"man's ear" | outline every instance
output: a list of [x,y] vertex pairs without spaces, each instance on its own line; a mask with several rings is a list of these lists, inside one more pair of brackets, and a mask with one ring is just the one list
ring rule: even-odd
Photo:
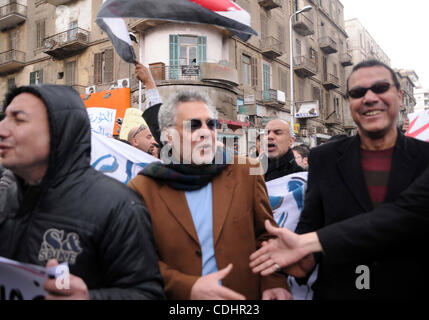
[[137,139],[136,138],[132,138],[130,142],[132,146],[137,147]]

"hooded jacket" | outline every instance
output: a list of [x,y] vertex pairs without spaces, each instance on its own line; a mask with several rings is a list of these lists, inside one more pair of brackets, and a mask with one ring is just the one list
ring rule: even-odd
[[15,215],[5,220],[0,226],[0,256],[26,263],[45,265],[48,260],[54,258],[60,262],[68,262],[70,273],[83,279],[88,288],[91,299],[164,299],[162,278],[158,267],[150,219],[146,208],[136,194],[126,186],[98,172],[90,166],[91,140],[90,124],[86,110],[77,92],[70,87],[50,85],[22,87],[6,98],[6,107],[15,96],[23,92],[29,92],[42,99],[47,109],[50,133],[50,149],[48,169],[40,184],[31,187],[17,176],[20,198],[19,209]]

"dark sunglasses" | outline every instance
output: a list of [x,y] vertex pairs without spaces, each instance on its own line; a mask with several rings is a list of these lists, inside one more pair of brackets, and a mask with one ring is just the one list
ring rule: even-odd
[[[190,130],[193,131],[194,131],[201,128],[202,126],[203,125],[201,120],[199,119],[192,119],[188,120],[188,122],[190,125]],[[218,126],[218,122],[219,123],[217,119],[208,119],[206,122],[207,127],[211,130],[215,130]]]
[[353,98],[355,99],[363,97],[368,92],[366,91],[370,90],[376,94],[381,94],[386,92],[394,85],[388,82],[378,82],[380,83],[375,83],[375,84],[368,88],[364,87],[356,87],[350,90],[349,89],[348,95]]

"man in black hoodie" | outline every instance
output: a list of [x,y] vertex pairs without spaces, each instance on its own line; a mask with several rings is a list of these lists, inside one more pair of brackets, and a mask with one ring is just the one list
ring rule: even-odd
[[297,172],[305,171],[296,162],[292,151],[290,147],[293,143],[294,139],[290,132],[288,124],[284,121],[279,119],[275,119],[268,122],[265,129],[268,139],[268,169],[265,175],[266,182]]
[[146,208],[135,193],[124,185],[94,170],[90,165],[91,139],[90,125],[87,112],[77,92],[70,87],[50,85],[18,87],[9,92],[5,101],[6,118],[0,122],[0,156],[3,166],[11,170],[17,179],[19,198],[19,209],[0,223],[0,256],[26,263],[53,266],[60,262],[67,262],[70,269],[69,289],[59,289],[54,279],[46,282],[44,286],[48,293],[45,299],[164,299],[162,280],[157,262],[150,221]]

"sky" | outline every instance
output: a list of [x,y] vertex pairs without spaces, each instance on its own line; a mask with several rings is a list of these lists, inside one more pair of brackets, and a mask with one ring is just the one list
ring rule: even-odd
[[357,18],[391,60],[391,67],[401,69],[414,69],[423,88],[429,88],[429,1],[423,0],[340,0],[344,7],[344,16],[345,20]]

